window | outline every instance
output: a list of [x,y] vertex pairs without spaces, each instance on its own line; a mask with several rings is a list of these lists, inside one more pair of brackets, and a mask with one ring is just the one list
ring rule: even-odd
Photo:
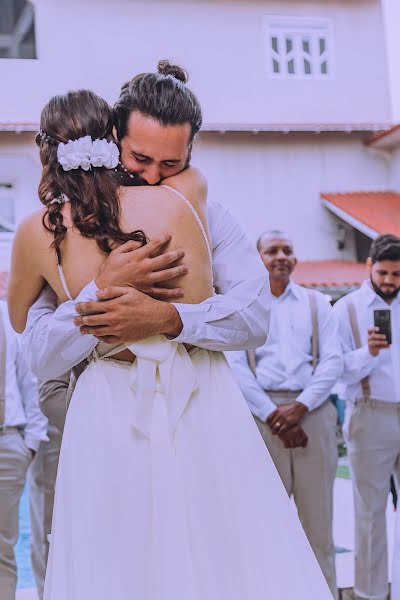
[[12,184],[8,183],[0,183],[0,234],[9,234],[14,232],[15,228],[15,203],[14,192]]
[[0,58],[31,59],[36,59],[35,29],[34,24],[34,9],[32,3],[26,0],[0,0]]
[[325,19],[319,19],[267,17],[265,21],[265,34],[269,67],[269,74],[274,77],[283,78],[302,78],[306,79],[329,78],[333,76],[332,26],[330,21]]

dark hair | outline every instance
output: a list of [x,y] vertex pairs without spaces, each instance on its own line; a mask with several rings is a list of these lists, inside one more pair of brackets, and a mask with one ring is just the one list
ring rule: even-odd
[[383,234],[374,239],[371,246],[370,251],[370,257],[373,264],[381,261],[386,260],[395,261],[400,260],[400,238],[392,234]]
[[35,139],[40,149],[40,156],[43,168],[39,188],[40,201],[48,208],[42,220],[44,227],[55,234],[53,245],[60,261],[60,246],[67,232],[61,210],[61,203],[52,203],[53,199],[62,198],[63,194],[70,200],[72,221],[83,236],[95,239],[100,249],[105,252],[111,252],[113,242],[122,243],[132,239],[146,244],[146,237],[142,231],[127,233],[122,231],[119,224],[120,214],[120,207],[118,195],[118,182],[113,170],[102,167],[93,167],[87,171],[80,168],[64,171],[57,158],[57,149],[60,142],[66,143],[70,140],[75,140],[88,135],[94,140],[99,138],[112,141],[112,110],[105,101],[90,90],[69,91],[71,92],[51,98],[42,111],[40,122],[41,131]]
[[202,126],[202,114],[200,104],[193,92],[186,87],[188,76],[187,72],[179,66],[170,64],[167,60],[161,60],[158,64],[157,73],[143,73],[136,76],[122,86],[119,98],[114,106],[114,123],[119,141],[126,135],[129,116],[132,112],[137,111],[157,120],[163,125],[177,125],[189,123],[191,127],[190,143]]

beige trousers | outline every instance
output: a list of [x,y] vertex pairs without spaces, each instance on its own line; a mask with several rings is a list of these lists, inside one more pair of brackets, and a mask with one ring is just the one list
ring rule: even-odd
[[[336,432],[337,416],[336,409],[329,400],[321,406],[304,416],[301,425],[309,437],[307,448],[286,449],[280,439],[273,435],[268,425],[256,418],[257,425],[279,473],[288,494],[294,497],[301,523],[326,579],[334,598],[338,599],[335,564],[335,551],[332,532],[333,520],[333,488],[338,458]],[[293,401],[296,397],[295,393],[281,395],[277,392],[268,392],[273,402],[278,405]]]
[[355,516],[355,593],[358,598],[372,600],[386,600],[388,592],[388,561],[386,527],[386,510],[389,491],[391,474],[399,469],[400,449],[400,404],[370,400],[361,400],[354,403],[347,403],[345,423],[343,429],[346,438],[352,474]]
[[43,598],[44,583],[49,549],[48,535],[51,531],[55,486],[59,456],[66,413],[66,398],[69,380],[69,373],[57,379],[41,383],[39,386],[40,404],[42,411],[49,420],[48,431],[49,442],[41,445],[32,463],[29,475],[29,492],[31,536],[31,558],[39,599]]
[[22,434],[16,429],[0,431],[0,596],[1,600],[15,600],[17,577],[17,571],[14,548],[17,542],[19,533],[19,504],[26,480],[26,474],[32,458],[31,450],[26,446]]

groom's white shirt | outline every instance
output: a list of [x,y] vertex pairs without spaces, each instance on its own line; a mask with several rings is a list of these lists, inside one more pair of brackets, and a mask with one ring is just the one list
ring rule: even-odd
[[[224,351],[254,348],[264,344],[269,327],[271,299],[267,272],[255,248],[250,243],[243,231],[227,208],[216,202],[208,202],[208,219],[212,245],[214,284],[219,294],[199,304],[175,303],[183,324],[182,332],[174,341],[187,343],[215,351]],[[96,292],[98,288],[93,280],[83,289],[74,301],[67,301],[57,308],[55,294],[48,286],[30,310],[26,328],[22,338],[24,352],[31,369],[41,380],[62,375],[89,355],[99,341],[95,336],[81,334],[73,320],[76,315],[75,305],[80,302],[97,299]]]

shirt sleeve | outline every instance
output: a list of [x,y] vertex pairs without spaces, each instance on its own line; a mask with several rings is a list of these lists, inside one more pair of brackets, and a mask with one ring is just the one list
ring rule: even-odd
[[259,384],[248,363],[247,356],[245,351],[226,352],[226,357],[231,368],[235,379],[248,405],[251,412],[263,422],[276,410],[276,406],[272,401],[268,395]]
[[367,345],[360,348],[356,348],[351,326],[348,308],[345,299],[341,299],[335,305],[334,310],[338,317],[339,333],[344,359],[344,366],[342,380],[347,386],[361,381],[372,373],[373,369],[378,365],[381,359],[381,354],[375,357],[370,353]]
[[20,343],[17,357],[17,379],[25,414],[26,422],[24,430],[24,436],[25,442],[30,449],[37,452],[41,441],[48,441],[47,432],[47,420],[41,411],[39,405],[38,383],[35,377],[28,367],[21,350]]
[[220,204],[213,202],[209,210],[209,224],[213,247],[213,265],[214,285],[219,293],[199,304],[188,304],[178,303],[174,304],[183,323],[183,330],[175,341],[191,344],[210,350],[222,351],[258,348],[265,343],[269,328],[271,302],[268,273],[261,260],[256,249],[250,242],[230,212]]
[[338,319],[327,299],[322,294],[318,294],[318,301],[317,305],[318,313],[319,359],[318,364],[313,374],[310,382],[296,400],[305,405],[311,411],[324,403],[328,397],[334,385],[341,376],[343,369],[343,359],[341,347],[338,335]]
[[42,292],[39,298],[29,311],[27,325],[22,336],[22,347],[30,368],[39,380],[47,380],[61,376],[88,356],[98,343],[97,337],[87,334],[81,334],[79,329],[74,323],[74,318],[77,314],[74,307],[78,303],[97,299],[96,292],[98,288],[93,280],[83,289],[75,300],[63,302],[57,309],[57,299],[52,289],[47,286]]

